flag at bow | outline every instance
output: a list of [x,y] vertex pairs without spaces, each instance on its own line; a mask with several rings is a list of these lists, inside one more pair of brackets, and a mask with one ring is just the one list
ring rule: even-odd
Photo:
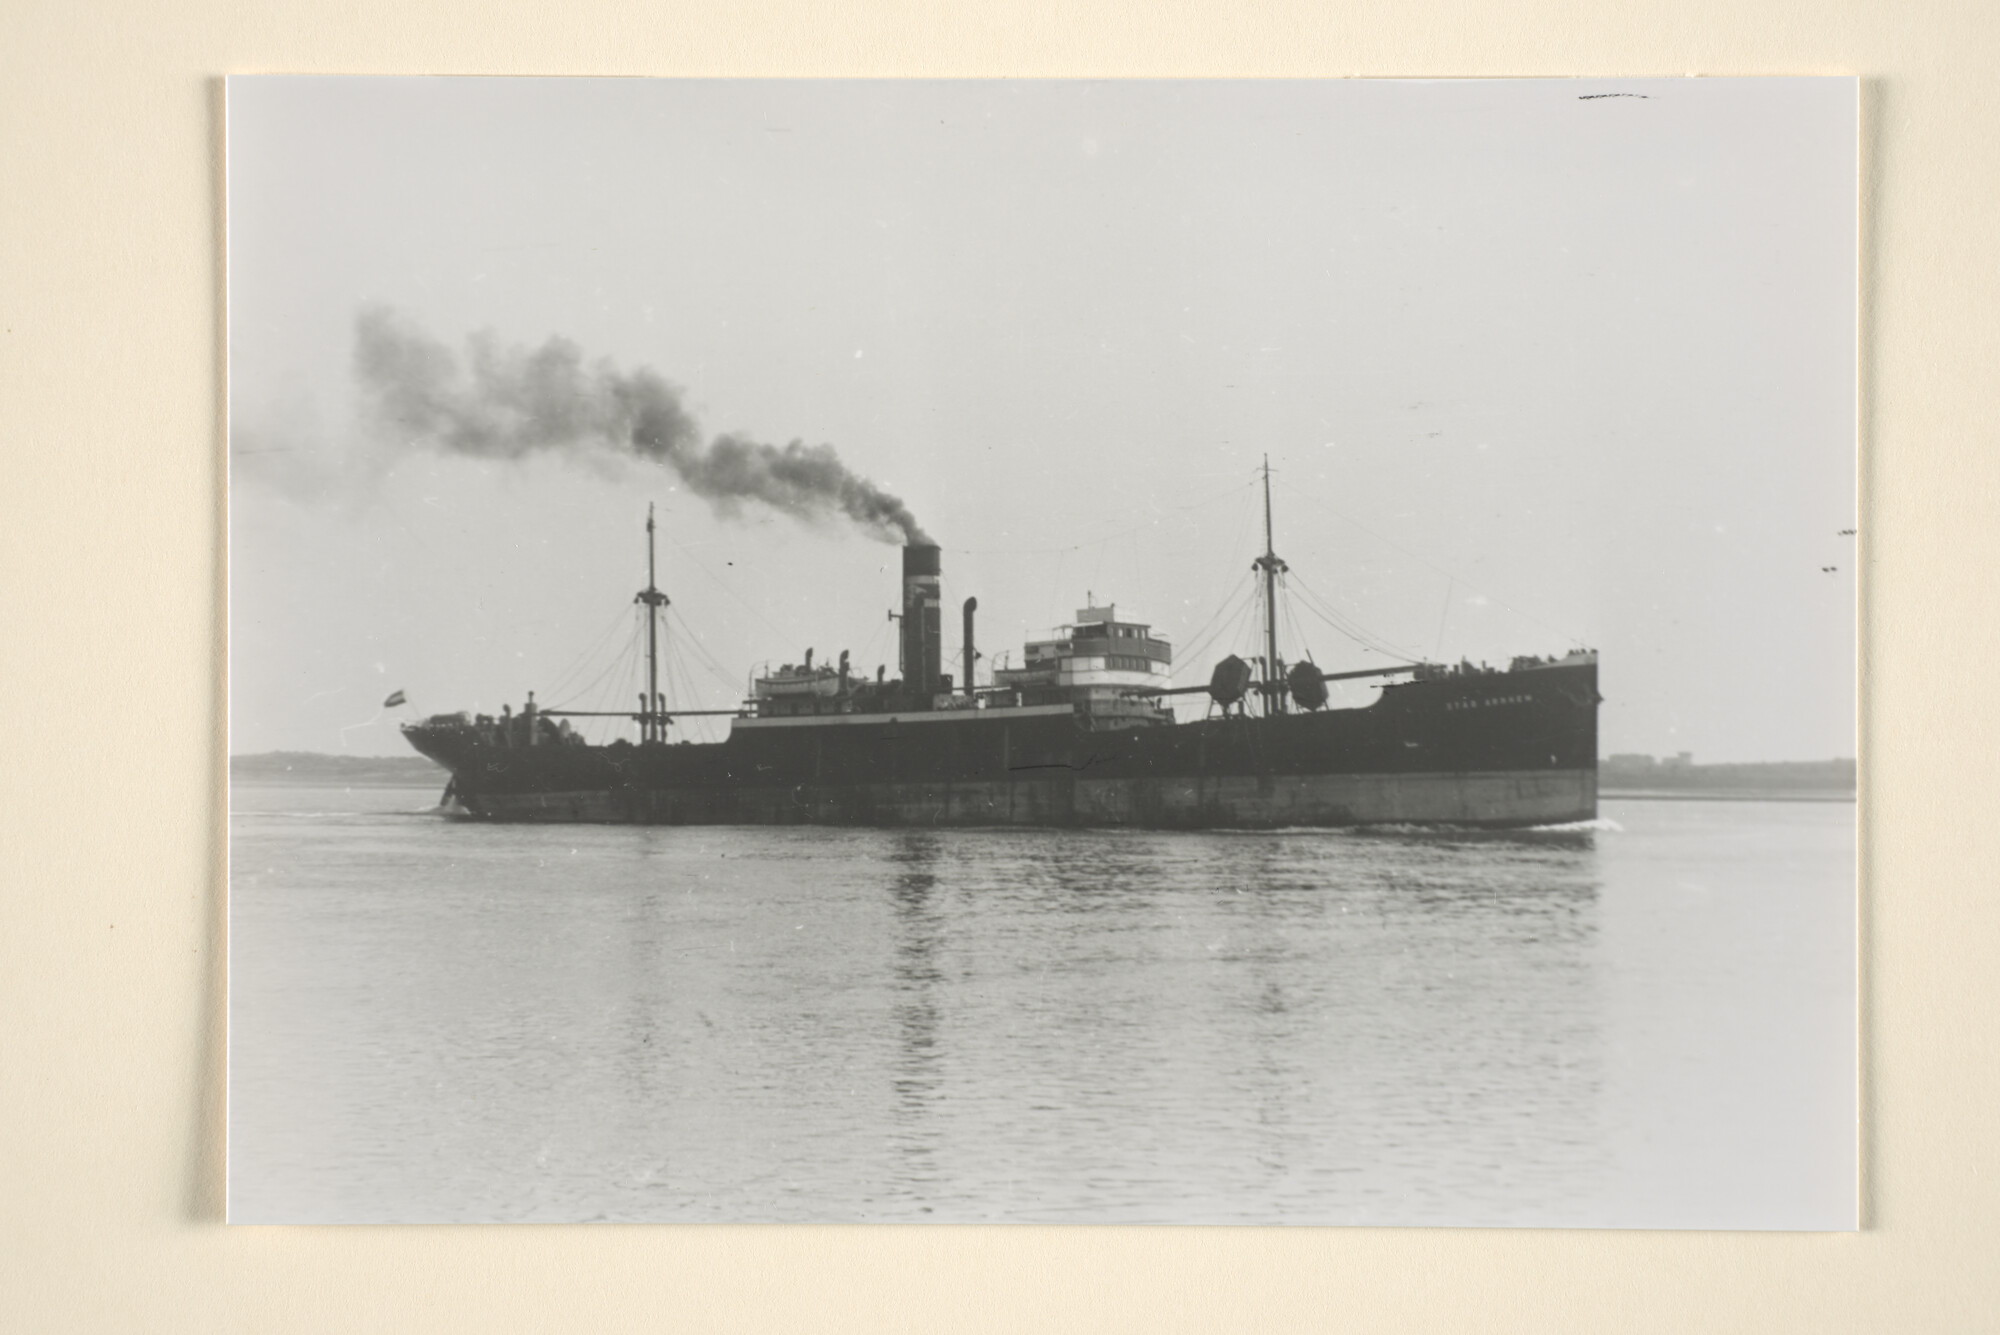
[[382,704],[384,709],[400,706],[406,703],[405,691],[397,690],[390,695]]

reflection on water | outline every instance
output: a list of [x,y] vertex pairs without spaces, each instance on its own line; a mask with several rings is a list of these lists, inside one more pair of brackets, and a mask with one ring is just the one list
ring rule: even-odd
[[674,1047],[673,1036],[662,1027],[673,1011],[667,984],[665,944],[670,930],[662,901],[664,892],[654,887],[634,897],[616,962],[619,966],[620,1019],[616,1028],[622,1039],[621,1088],[630,1108],[651,1108],[672,1094],[666,1078]]
[[388,817],[396,795],[240,790],[234,824],[231,1198],[239,1219],[620,1219],[1587,1223],[1618,1215],[1619,1146],[1635,1116],[1607,1079],[1607,1053],[1630,1047],[1605,1031],[1630,934],[1605,937],[1603,835],[1572,831],[1502,836],[1424,832],[1212,834],[979,831],[508,829]]
[[935,1149],[938,1131],[927,1120],[930,1104],[942,1084],[938,1060],[938,994],[942,978],[937,964],[943,924],[933,901],[940,838],[935,832],[900,835],[889,855],[890,887],[896,930],[893,965],[895,999],[892,1010],[899,1039],[893,1084],[895,1095],[896,1150],[905,1192],[914,1197],[926,1197],[936,1181]]

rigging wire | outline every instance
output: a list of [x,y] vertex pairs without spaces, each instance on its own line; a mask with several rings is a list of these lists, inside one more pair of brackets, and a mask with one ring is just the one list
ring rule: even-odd
[[[627,702],[643,696],[649,684],[646,673],[647,662],[644,647],[644,622],[652,609],[635,606],[635,633],[632,652],[629,657],[629,666],[622,697]],[[613,700],[614,707],[619,703]]]
[[1219,606],[1201,631],[1191,638],[1176,651],[1173,669],[1175,675],[1200,662],[1206,652],[1224,633],[1232,622],[1237,608],[1237,601],[1243,592],[1240,588],[1231,594],[1228,600]]
[[1200,650],[1190,656],[1192,660],[1198,661],[1202,653],[1219,645],[1239,643],[1242,629],[1251,616],[1259,601],[1255,596],[1243,600],[1235,613],[1221,630],[1207,641]]
[[676,547],[675,551],[687,556],[690,561],[728,594],[747,609],[754,616],[777,635],[783,637],[788,633],[778,627],[759,609],[686,548]]
[[1300,598],[1300,605],[1318,620],[1366,653],[1378,654],[1411,662],[1426,661],[1422,655],[1409,652],[1383,641],[1360,627],[1344,616],[1330,612],[1309,599]]
[[603,650],[617,628],[626,618],[628,608],[620,608],[598,634],[587,649],[582,652],[545,692],[551,699],[562,700],[566,689],[573,686],[575,682]]
[[1185,643],[1190,646],[1202,642],[1203,638],[1242,594],[1250,579],[1250,571],[1240,573],[1236,582],[1223,597],[1214,603],[1214,608],[1207,620],[1186,637]]
[[1185,654],[1185,663],[1197,663],[1207,653],[1219,645],[1235,643],[1239,627],[1257,601],[1254,591],[1254,581],[1246,581],[1230,604],[1225,605],[1215,630],[1189,647]]
[[[688,666],[677,648],[670,648],[663,664],[667,681],[665,713],[674,716],[676,706],[685,709],[693,709],[699,702],[699,696],[689,675]],[[708,720],[674,717],[672,726],[679,729],[683,735],[682,740],[694,740],[685,735],[692,729],[700,732],[705,740],[709,735],[705,725]]]
[[[669,684],[673,692],[669,699],[669,710],[676,706],[683,709],[692,709],[703,705],[706,693],[697,686],[687,650],[695,650],[693,657],[697,660],[706,653],[691,637],[684,634],[670,637],[666,662],[669,673]],[[710,663],[702,663],[703,667],[716,675],[726,690],[733,694],[733,684]]]
[[[1240,553],[1246,550],[1257,550],[1254,535],[1260,514],[1254,480],[1238,491],[1245,503],[1239,507],[1235,536],[1227,550]],[[1230,596],[1236,596],[1234,591],[1247,581],[1254,590],[1256,578],[1256,566],[1245,563]]]
[[623,666],[636,650],[641,631],[636,618],[632,618],[633,624],[624,646],[616,657],[588,683],[577,689],[557,708],[565,708],[576,702],[595,703],[600,698],[591,696],[606,679],[620,673]]
[[642,619],[645,612],[634,609],[640,613],[634,617],[634,630],[626,652],[621,656],[620,669],[614,680],[606,684],[607,698],[599,700],[599,704],[615,710],[629,709],[632,701],[645,686],[644,637]]
[[1294,593],[1298,603],[1318,621],[1332,629],[1343,638],[1368,652],[1383,652],[1383,643],[1378,638],[1329,603],[1300,586]]
[[1396,656],[1408,661],[1419,661],[1422,657],[1370,631],[1340,609],[1333,599],[1321,593],[1293,572],[1292,582],[1304,607],[1344,637],[1370,651]]
[[[621,680],[630,674],[625,671],[628,663],[635,663],[642,628],[636,616],[624,647],[590,682],[575,691],[566,701],[554,708],[568,708],[574,705],[596,706],[608,703],[599,689],[608,679]],[[601,720],[587,719],[574,726],[592,730]],[[609,703],[615,705],[622,703],[614,698]],[[610,689],[616,690],[615,683]]]
[[[1236,584],[1222,600],[1216,604],[1216,608],[1207,621],[1188,638],[1188,646],[1205,645],[1203,637],[1222,617],[1244,591],[1246,585],[1250,583],[1254,572],[1247,568],[1239,576]],[[1191,660],[1198,657],[1199,649],[1192,647],[1181,650],[1184,658]]]
[[1236,643],[1239,632],[1259,600],[1255,596],[1243,599],[1232,617],[1198,650],[1189,654],[1186,661],[1190,663],[1199,661],[1201,653],[1218,644]]
[[681,631],[674,641],[691,649],[695,657],[732,699],[738,695],[738,679],[726,670],[710,652],[675,608],[669,608],[669,621]]
[[[1291,572],[1280,579],[1276,611],[1282,636],[1309,658],[1300,609],[1364,650],[1414,662],[1423,658],[1364,628],[1334,600]],[[1095,570],[1101,568],[1109,542],[1159,526],[1164,517],[1204,510],[1246,496],[1255,502],[1256,476],[1250,480],[1189,505],[1157,509],[1147,521],[1063,546],[1027,549],[945,548],[956,555],[1055,555],[1054,581],[1058,588],[1070,555],[1096,550]],[[1188,639],[1172,671],[1175,676],[1222,643],[1235,643],[1251,611],[1267,614],[1255,589],[1254,569],[1240,574],[1215,611]],[[569,702],[587,697],[612,677],[632,678],[643,669],[639,643],[645,627],[636,621],[622,650],[584,685],[570,689],[604,650],[619,624],[615,616],[560,676],[548,694]],[[668,684],[676,696],[691,702],[699,698],[692,667],[697,664],[733,697],[737,692],[735,678],[710,653],[676,608],[669,607],[667,618],[682,633],[668,637],[663,656]],[[784,634],[759,608],[692,552],[690,545],[676,544],[674,550],[776,634]],[[1341,511],[1323,506],[1328,512],[1452,582],[1472,589],[1471,583]],[[1235,547],[1241,550],[1257,515],[1256,504],[1239,509]],[[1557,635],[1566,633],[1533,614],[1489,594],[1490,601]],[[864,659],[873,655],[889,629],[886,619],[878,624],[861,652]],[[644,685],[629,686],[622,696],[633,697]],[[856,665],[856,676],[866,676],[866,668]]]
[[[1226,593],[1211,604],[1216,610],[1207,621],[1188,638],[1188,647],[1183,649],[1175,671],[1187,663],[1198,662],[1202,654],[1216,643],[1219,636],[1203,637],[1220,622],[1225,630],[1230,623],[1224,620],[1236,599],[1255,587],[1255,566],[1243,566]],[[1243,550],[1258,513],[1255,493],[1256,479],[1254,475],[1251,480],[1218,498],[1222,500],[1234,494],[1247,502],[1239,507],[1234,540],[1227,550],[1238,551]]]
[[1504,608],[1579,647],[1584,644],[1581,639],[1537,616],[1513,605],[1477,586],[1457,573],[1439,565],[1418,553],[1391,540],[1340,510],[1323,504],[1320,508],[1341,519],[1462,587]]
[[1313,656],[1300,627],[1295,606],[1297,601],[1286,579],[1281,575],[1279,582],[1280,598],[1278,604],[1281,628],[1281,650],[1286,642],[1292,646],[1296,656],[1294,661],[1313,661]]

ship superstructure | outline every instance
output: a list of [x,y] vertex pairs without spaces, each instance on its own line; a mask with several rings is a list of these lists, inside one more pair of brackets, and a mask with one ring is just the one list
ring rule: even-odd
[[[833,663],[804,658],[755,675],[744,703],[732,710],[670,710],[659,689],[659,617],[669,601],[657,586],[648,516],[648,585],[634,600],[646,608],[646,680],[637,711],[544,709],[530,698],[519,714],[434,716],[403,729],[413,746],[450,768],[455,806],[479,819],[673,823],[982,824],[1125,825],[1165,828],[1311,826],[1382,822],[1524,825],[1589,820],[1596,811],[1596,654],[1580,650],[1555,659],[1518,658],[1506,669],[1407,663],[1327,675],[1309,657],[1288,664],[1279,656],[1277,589],[1287,568],[1272,546],[1268,467],[1265,476],[1266,550],[1255,560],[1265,607],[1261,654],[1222,657],[1203,686],[1173,687],[1173,646],[1150,625],[1091,602],[1051,635],[1025,643],[1019,664],[999,667],[979,686],[974,597],[963,601],[960,681],[944,671],[941,549],[921,541],[902,548],[898,677],[856,675],[844,650]],[[629,718],[637,737],[592,746],[571,728],[571,717]],[[669,741],[676,718],[727,715],[730,732],[722,742]],[[1379,697],[1361,708],[1329,708],[1329,680],[1374,679]],[[1168,703],[1173,696],[1207,696],[1207,716],[1179,722]]]
[[1060,628],[1057,636],[1024,644],[1021,666],[994,669],[994,687],[1013,704],[1078,703],[1105,726],[1131,726],[1173,722],[1172,714],[1160,698],[1171,686],[1172,647],[1166,639],[1154,635],[1149,624],[1119,619],[1115,605],[1078,608],[1075,621]]

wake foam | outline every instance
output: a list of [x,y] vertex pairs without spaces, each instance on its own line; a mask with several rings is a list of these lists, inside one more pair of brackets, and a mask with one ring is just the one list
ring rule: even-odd
[[1533,832],[1555,832],[1559,833],[1580,832],[1623,832],[1624,826],[1609,817],[1600,817],[1589,820],[1526,827]]

